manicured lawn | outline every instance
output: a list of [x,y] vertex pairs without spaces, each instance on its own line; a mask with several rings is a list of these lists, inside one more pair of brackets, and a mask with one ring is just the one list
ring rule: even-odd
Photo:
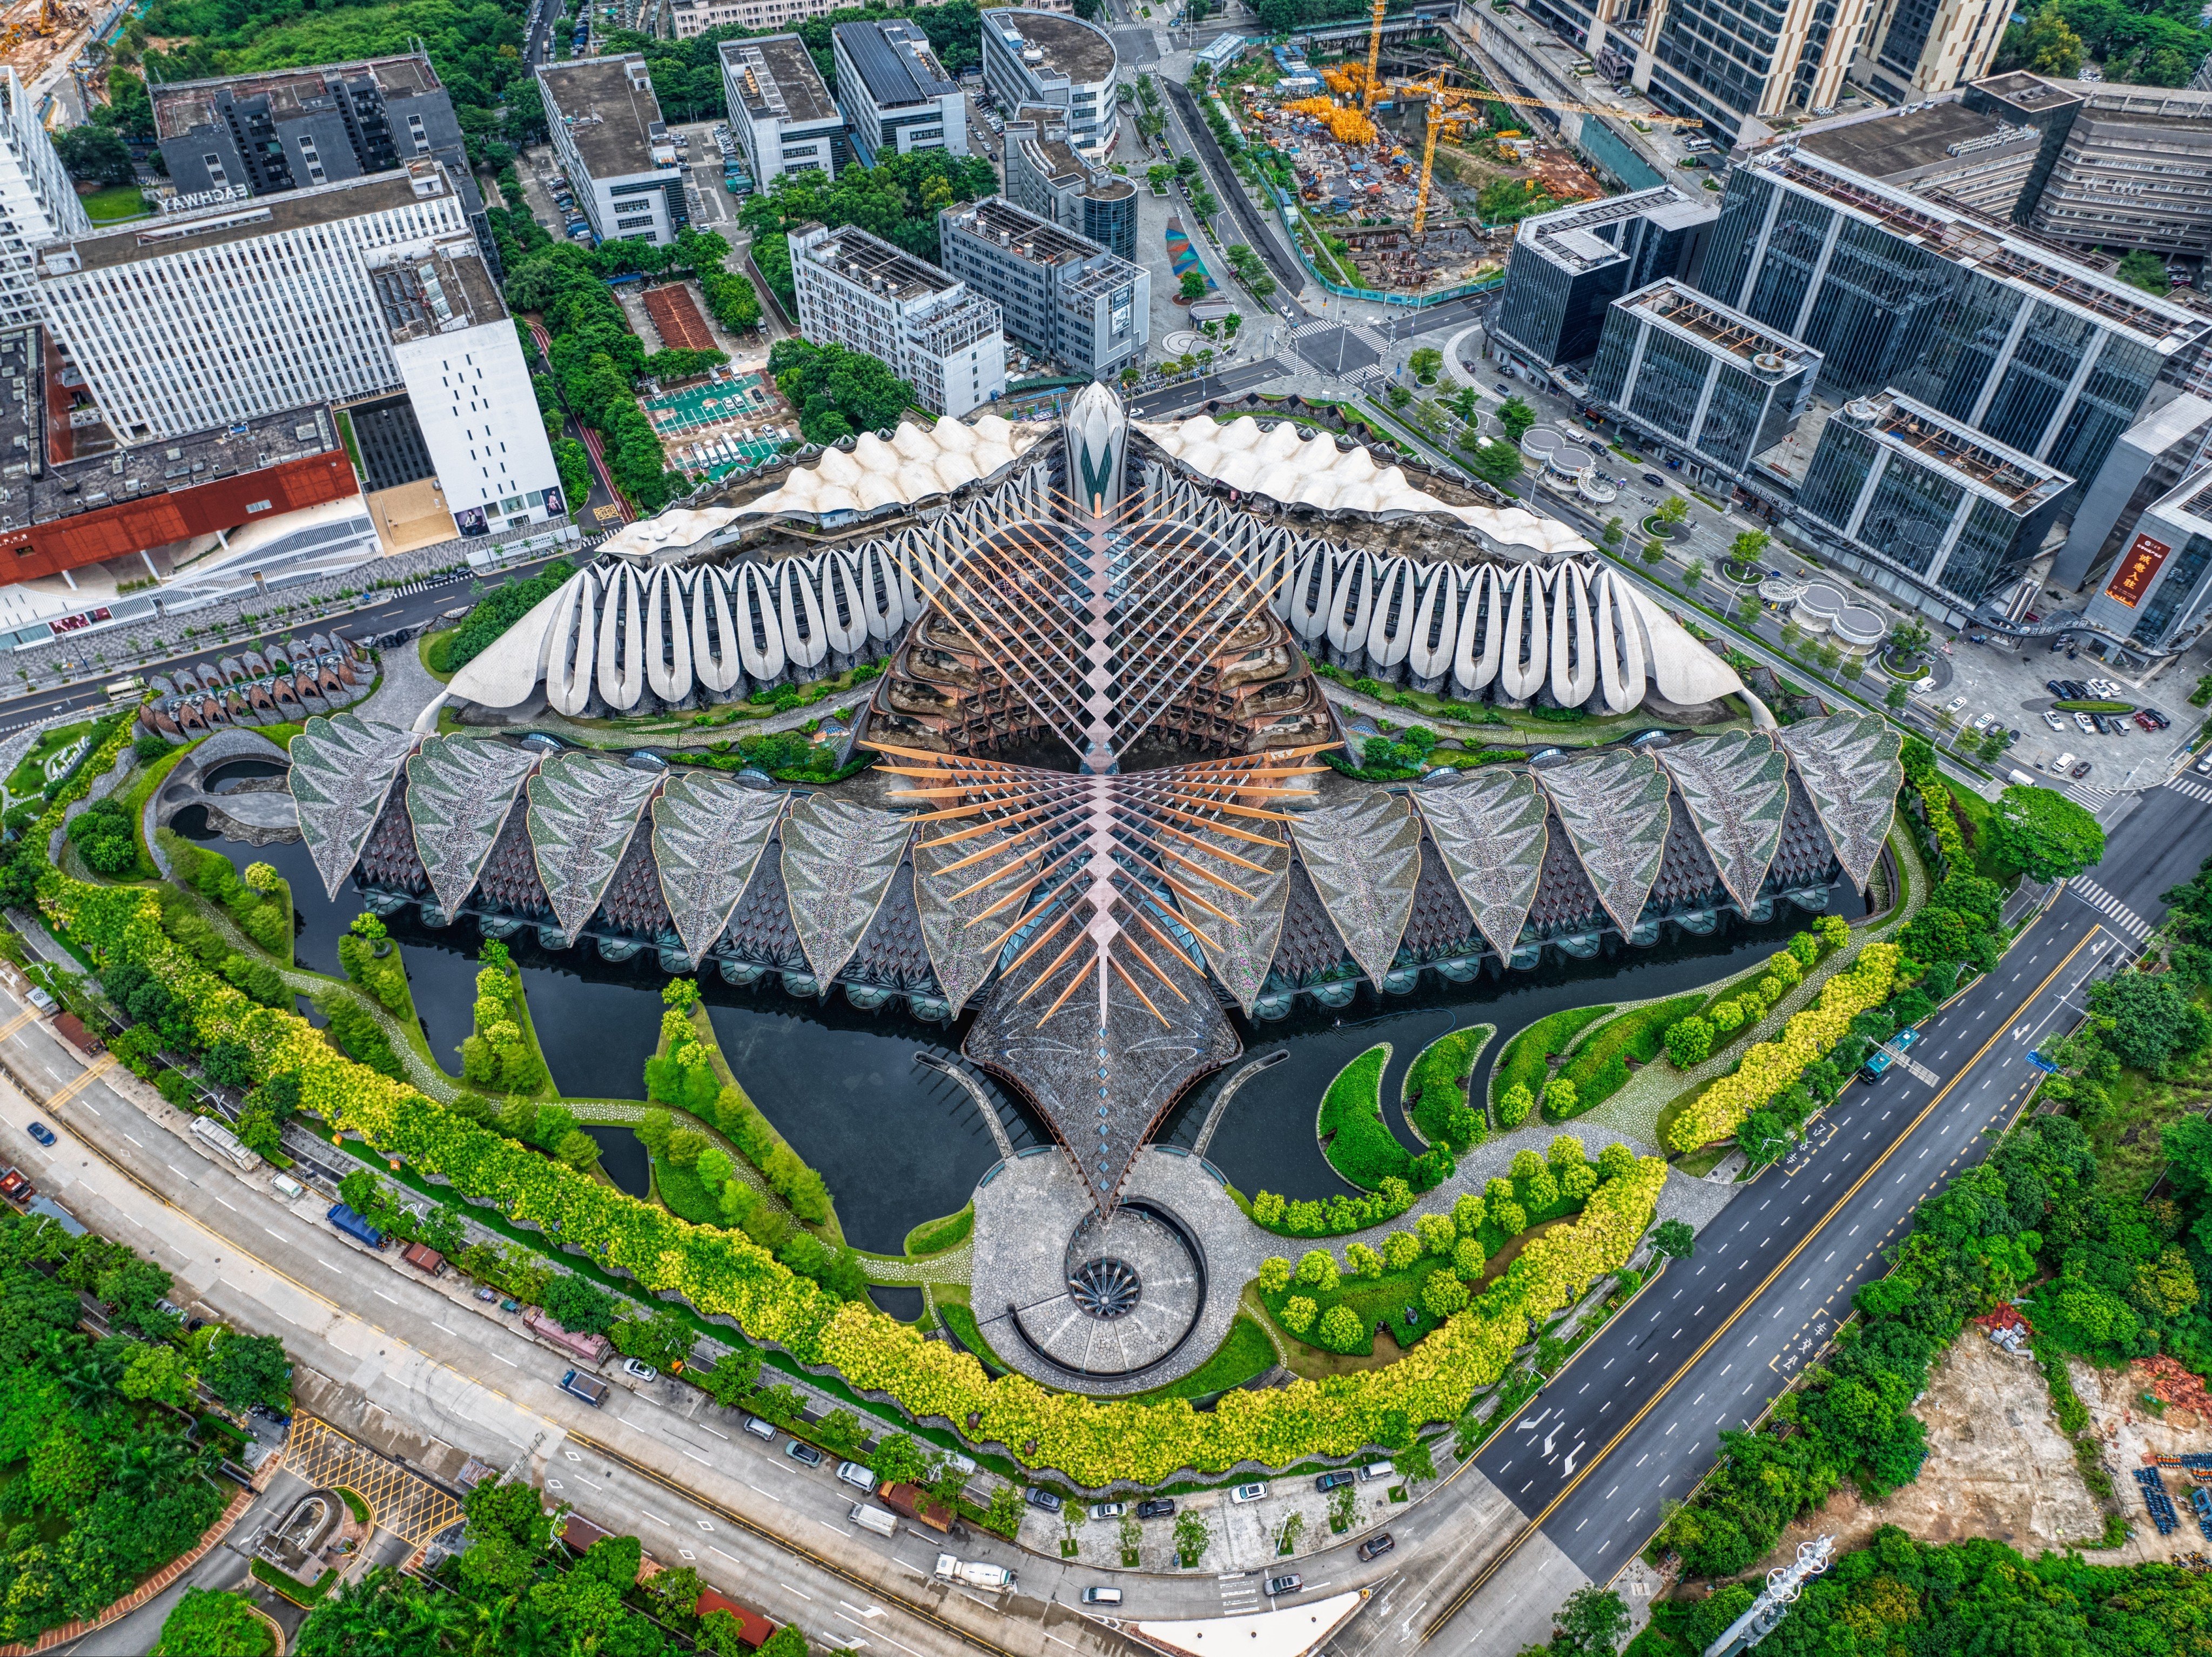
[[1437,1086],[1464,1095],[1473,1066],[1495,1033],[1494,1025],[1481,1024],[1449,1033],[1424,1048],[1409,1067],[1401,1087],[1401,1100],[1416,1130],[1432,1144],[1444,1138],[1445,1122],[1425,1118],[1418,1107],[1425,1092]]
[[1565,1051],[1575,1035],[1613,1009],[1609,1006],[1563,1009],[1526,1028],[1510,1041],[1495,1065],[1489,1086],[1492,1109],[1516,1081],[1524,1084],[1533,1096],[1540,1092],[1548,1076],[1547,1055]]
[[2021,871],[1995,848],[1990,837],[1991,803],[1972,789],[1966,789],[1947,777],[1943,778],[1975,855],[1974,873],[2007,886]]
[[1277,1362],[1276,1349],[1265,1331],[1250,1317],[1241,1314],[1234,1319],[1225,1339],[1205,1364],[1177,1381],[1139,1396],[1143,1398],[1199,1398],[1227,1391],[1266,1372]]
[[80,200],[88,216],[95,225],[116,223],[149,216],[149,210],[141,191],[137,186],[119,186],[105,189],[81,197]]
[[708,1194],[694,1170],[677,1166],[662,1159],[653,1160],[654,1191],[662,1203],[680,1218],[696,1224],[721,1225],[719,1205]]
[[1367,1050],[1340,1071],[1328,1089],[1319,1112],[1316,1131],[1329,1164],[1347,1181],[1364,1190],[1374,1191],[1386,1176],[1407,1177],[1412,1158],[1382,1118],[1380,1082],[1392,1051],[1388,1043]]
[[909,1257],[921,1258],[943,1252],[966,1240],[973,1234],[974,1211],[972,1203],[955,1215],[923,1222],[909,1231],[903,1243],[904,1252]]
[[987,1340],[982,1337],[971,1309],[967,1306],[940,1300],[936,1304],[940,1318],[959,1343],[991,1368],[1003,1370],[1006,1367],[998,1358]]
[[[1612,1096],[1627,1083],[1632,1073],[1627,1065],[1652,1063],[1663,1050],[1663,1033],[1671,1024],[1698,1011],[1705,1000],[1702,993],[1694,993],[1626,1013],[1589,1031],[1574,1049],[1559,1074],[1577,1090],[1577,1116]],[[1547,1120],[1563,1120],[1547,1108]]]

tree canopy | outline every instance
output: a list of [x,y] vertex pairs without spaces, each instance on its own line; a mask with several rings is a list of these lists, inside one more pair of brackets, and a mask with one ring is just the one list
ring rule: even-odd
[[990,161],[980,155],[960,157],[941,151],[887,156],[873,168],[851,165],[840,170],[832,181],[821,173],[785,174],[771,188],[747,200],[739,220],[753,235],[752,254],[756,266],[787,312],[795,314],[796,301],[786,233],[797,226],[815,222],[832,228],[856,226],[935,265],[942,259],[937,214],[942,208],[991,194],[999,187]]
[[2105,831],[2090,812],[2051,788],[2014,785],[2004,789],[1990,817],[1990,832],[2001,854],[2034,879],[2041,882],[2075,876],[2101,861],[2105,845]]
[[894,426],[915,399],[912,386],[896,376],[881,360],[835,344],[817,346],[793,337],[778,340],[771,350],[769,367],[781,393],[800,413],[800,429],[809,442],[825,445],[860,432]]

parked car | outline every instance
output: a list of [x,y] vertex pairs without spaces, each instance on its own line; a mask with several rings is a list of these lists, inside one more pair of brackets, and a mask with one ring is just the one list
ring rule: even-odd
[[2087,777],[2093,769],[2091,763],[2086,761],[2075,765],[2069,774],[2076,781]]
[[1324,1494],[1354,1482],[1358,1476],[1352,1469],[1332,1470],[1318,1477],[1316,1481],[1316,1491]]
[[2204,757],[2199,759],[2193,769],[2198,775],[2212,775],[2212,752],[2208,752]]
[[1363,1562],[1369,1562],[1395,1549],[1395,1540],[1389,1533],[1386,1532],[1362,1542],[1357,1550],[1358,1557]]
[[2069,751],[2063,753],[2053,762],[2051,769],[2055,772],[2064,774],[2075,763],[2076,756]]
[[1510,389],[1506,382],[1495,382],[1494,390],[1501,396],[1511,396]]
[[2140,710],[2142,715],[2151,720],[2157,728],[2162,729],[2168,728],[2172,723],[2171,719],[2160,710],[2151,707],[2145,707]]
[[1081,1602],[1085,1605],[1119,1606],[1123,1603],[1123,1591],[1116,1587],[1093,1586],[1084,1589],[1081,1595]]
[[630,1379],[641,1382],[649,1382],[658,1379],[659,1371],[635,1358],[626,1358],[622,1367],[623,1374]]
[[[1177,1505],[1173,1498],[1156,1497],[1140,1501],[1136,1508],[1136,1516],[1140,1520],[1174,1515]],[[2212,758],[2208,758],[2208,765],[2212,765]]]
[[848,1460],[839,1464],[835,1475],[838,1479],[861,1489],[872,1492],[877,1483],[872,1470],[864,1465]]
[[596,1407],[602,1407],[609,1390],[605,1383],[579,1369],[570,1369],[564,1374],[559,1383],[560,1389]]
[[2148,732],[2155,732],[2159,728],[2145,710],[2138,710],[2132,717],[2135,723],[2141,728]]
[[52,1147],[57,1143],[57,1136],[52,1130],[40,1122],[34,1120],[29,1123],[27,1130],[36,1142],[46,1147]]
[[1239,1505],[1251,1503],[1265,1498],[1268,1494],[1268,1485],[1264,1482],[1253,1482],[1236,1487],[1230,1492],[1232,1502]]
[[1266,1584],[1266,1593],[1272,1597],[1296,1593],[1303,1587],[1303,1579],[1299,1574],[1287,1574],[1268,1579]]
[[1966,706],[1967,698],[1960,695],[1946,704],[1946,711],[1956,716]]
[[2046,689],[2055,697],[2063,699],[2066,695],[2062,682],[2055,680],[2046,681]]
[[789,1458],[811,1467],[819,1466],[825,1459],[824,1452],[794,1437],[786,1447],[786,1453]]
[[2062,716],[2054,712],[2046,711],[2042,716],[2043,720],[2051,730],[2063,733],[2067,727]]
[[1091,1504],[1089,1510],[1091,1517],[1094,1520],[1118,1519],[1127,1512],[1127,1504],[1120,1502],[1107,1502]]
[[2098,734],[2098,728],[2093,717],[2086,713],[2077,712],[2073,716],[2079,728],[2085,734]]
[[1063,1499],[1056,1494],[1039,1487],[1030,1486],[1024,1490],[1024,1501],[1030,1506],[1045,1512],[1058,1514],[1063,1509]]
[[1388,1459],[1364,1464],[1358,1469],[1358,1477],[1364,1482],[1395,1477],[1395,1464]]

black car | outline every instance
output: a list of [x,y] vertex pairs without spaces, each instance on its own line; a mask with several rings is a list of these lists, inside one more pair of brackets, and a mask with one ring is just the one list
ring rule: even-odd
[[1665,479],[1656,473],[1645,473],[1641,475],[1643,482],[1649,485],[1656,487],[1664,487]]
[[2084,682],[2069,680],[2064,682],[2066,685],[2069,699],[2078,700],[2092,699],[2094,694]]
[[2062,682],[2057,680],[2046,681],[2046,689],[2056,698],[2064,698],[2065,693]]
[[2156,708],[2145,707],[2141,710],[2142,713],[2150,719],[2158,728],[2164,729],[2170,727],[2172,721]]
[[1317,1477],[1315,1486],[1318,1492],[1325,1494],[1336,1489],[1353,1483],[1358,1476],[1350,1469],[1339,1469]]
[[57,1136],[41,1122],[33,1121],[28,1124],[27,1131],[35,1141],[43,1146],[52,1147],[57,1142]]
[[1360,1544],[1357,1550],[1358,1558],[1363,1562],[1369,1562],[1395,1549],[1395,1541],[1391,1535],[1386,1532]]
[[786,1455],[811,1467],[820,1465],[825,1459],[824,1452],[794,1438],[787,1444]]
[[1137,1519],[1143,1520],[1172,1515],[1176,1511],[1176,1504],[1173,1498],[1159,1497],[1144,1500],[1138,1504],[1135,1511]]
[[1030,1506],[1048,1513],[1059,1514],[1064,1506],[1061,1496],[1039,1487],[1028,1487],[1024,1493],[1024,1500]]

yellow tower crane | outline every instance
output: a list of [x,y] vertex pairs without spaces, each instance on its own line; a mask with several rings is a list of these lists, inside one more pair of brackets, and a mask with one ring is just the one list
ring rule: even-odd
[[1434,155],[1440,130],[1449,122],[1464,118],[1464,112],[1453,112],[1448,107],[1460,100],[1474,99],[1486,95],[1468,88],[1446,88],[1439,82],[1423,86],[1413,86],[1399,88],[1404,93],[1427,92],[1425,137],[1415,211],[1413,221],[1413,234],[1417,236],[1424,233],[1432,177]]
[[1363,113],[1370,113],[1377,85],[1377,69],[1382,26],[1388,0],[1374,0],[1365,79],[1362,90],[1361,108]]

